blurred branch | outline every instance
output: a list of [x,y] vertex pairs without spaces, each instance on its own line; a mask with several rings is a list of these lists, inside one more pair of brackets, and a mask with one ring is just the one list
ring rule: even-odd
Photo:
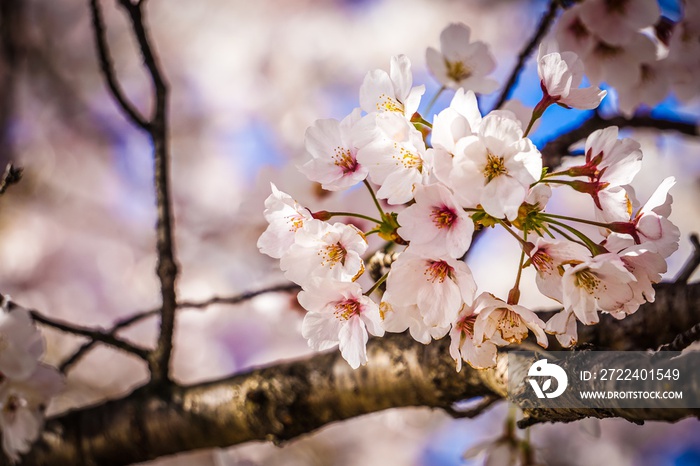
[[697,123],[692,121],[670,120],[646,116],[636,116],[629,118],[618,116],[607,119],[602,118],[598,112],[594,112],[592,116],[577,127],[569,130],[545,144],[541,151],[543,158],[543,165],[549,167],[555,167],[559,165],[563,157],[570,154],[569,149],[572,145],[586,138],[593,132],[610,126],[656,129],[664,131],[673,131],[692,136],[700,136]]
[[[283,363],[192,386],[166,385],[167,396],[144,387],[123,398],[68,412],[49,419],[40,440],[23,460],[22,465],[87,464],[115,465],[140,462],[163,456],[202,448],[225,447],[251,441],[270,440],[279,443],[313,431],[327,424],[390,408],[424,406],[454,411],[453,402],[484,396],[484,404],[505,395],[504,369],[476,370],[466,366],[458,374],[448,351],[449,339],[444,338],[427,345],[420,344],[405,333],[370,339],[368,346],[369,365],[353,371],[337,350],[314,355],[303,360]],[[646,304],[636,313],[621,321],[602,319],[599,325],[580,328],[581,341],[589,341],[602,348],[643,350],[668,341],[700,322],[700,283],[658,285],[656,302]],[[525,410],[524,424],[543,422],[568,422],[588,417],[619,417],[637,423],[647,420],[674,422],[686,417],[700,417],[699,409],[599,409],[574,409]]]
[[498,109],[502,107],[506,100],[508,100],[517,83],[519,76],[522,71],[527,60],[533,52],[539,43],[546,34],[555,18],[559,5],[558,0],[550,0],[548,9],[543,15],[534,34],[530,40],[521,51],[518,57],[516,64],[511,73],[502,91],[493,108]]
[[[88,338],[94,341],[98,341],[125,352],[135,355],[147,362],[149,351],[142,347],[132,344],[109,333],[98,329],[81,326],[52,319],[43,315],[37,311],[29,309],[28,311],[34,321],[61,331]],[[6,304],[9,311],[23,307],[12,301],[6,296],[0,295],[1,301]]]
[[12,163],[9,163],[7,166],[5,171],[0,180],[0,195],[4,194],[8,187],[21,181],[23,169],[14,167]]
[[700,265],[700,241],[697,234],[691,234],[689,238],[693,247],[693,251],[676,278],[675,283],[687,283],[694,272]]
[[162,300],[160,332],[155,350],[150,354],[149,361],[152,383],[169,383],[169,367],[172,351],[172,342],[177,304],[176,291],[176,281],[178,273],[174,250],[172,216],[172,202],[169,184],[169,154],[167,142],[168,125],[167,116],[167,105],[168,89],[150,40],[145,24],[141,1],[133,3],[129,0],[116,0],[128,17],[141,54],[152,83],[154,100],[151,118],[147,120],[137,112],[123,94],[113,70],[107,50],[105,30],[100,11],[98,0],[90,0],[95,35],[103,73],[115,98],[125,112],[136,125],[147,132],[153,144],[154,164],[154,180],[157,209],[156,238],[157,260],[156,270],[160,283]]
[[148,130],[149,124],[128,99],[122,90],[116,75],[107,44],[106,31],[101,11],[98,0],[90,0],[90,6],[92,17],[92,22],[100,63],[100,68],[104,77],[113,96],[122,110],[133,123],[144,130]]
[[[284,284],[244,293],[239,295],[227,297],[213,297],[203,301],[186,301],[178,304],[178,309],[202,309],[215,304],[222,304],[235,305],[267,293],[280,292],[289,292],[301,290],[299,286],[295,284]],[[119,331],[137,323],[149,317],[156,315],[160,313],[160,308],[150,310],[137,313],[116,322],[106,333],[113,336]],[[65,373],[92,349],[97,342],[92,340],[87,342],[77,349],[72,355],[68,357],[60,364],[59,369],[61,372]]]

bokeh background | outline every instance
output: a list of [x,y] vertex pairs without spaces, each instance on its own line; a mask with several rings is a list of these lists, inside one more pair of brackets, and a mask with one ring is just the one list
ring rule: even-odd
[[[390,56],[405,53],[413,63],[414,83],[427,85],[423,107],[439,87],[425,69],[425,48],[439,45],[439,34],[451,21],[469,24],[473,38],[487,42],[499,63],[493,76],[503,83],[547,5],[546,1],[368,0],[221,0],[179,1],[148,0],[147,21],[170,88],[170,137],[177,252],[181,267],[179,295],[184,301],[234,295],[285,282],[275,261],[258,253],[255,243],[265,226],[262,212],[270,181],[314,209],[372,211],[369,197],[361,190],[325,195],[295,170],[304,159],[304,130],[318,118],[342,118],[358,105],[358,89],[367,71],[388,67]],[[0,8],[3,45],[0,78],[0,162],[11,160],[24,168],[24,179],[0,199],[0,289],[22,304],[56,318],[85,325],[108,327],[118,318],[156,307],[160,301],[155,271],[155,215],[150,148],[146,136],[128,122],[111,99],[99,70],[86,0],[5,0]],[[458,465],[466,448],[500,434],[507,407],[500,405],[475,420],[453,420],[443,412],[426,409],[391,410],[333,425],[280,448],[261,443],[158,460],[161,465]],[[175,378],[184,384],[204,381],[255,366],[311,354],[299,330],[303,313],[290,294],[267,294],[241,305],[181,311],[177,323],[174,362]],[[697,421],[639,426],[616,420],[533,427],[532,435],[542,461],[551,465],[700,465],[700,426]],[[680,250],[670,257],[668,279],[672,278],[692,251],[687,234],[700,231],[698,139],[640,129],[623,133],[641,141],[646,163],[634,186],[643,201],[665,176],[677,176],[672,219],[682,231]],[[52,413],[119,395],[144,381],[148,373],[141,362],[105,347],[97,347],[69,373],[67,390],[51,404]],[[111,0],[103,3],[111,52],[124,90],[142,111],[149,112],[150,87],[126,20]],[[468,259],[480,288],[504,297],[514,280],[519,252],[517,244],[505,234],[488,232],[473,249]],[[550,109],[532,139],[539,145],[589,115],[584,111]],[[85,340],[47,329],[47,363],[58,364]],[[514,96],[531,107],[540,99],[538,79],[531,59]],[[671,96],[652,112],[698,121],[698,99],[682,106]],[[157,323],[152,319],[123,333],[134,341],[152,345]],[[537,295],[527,276],[523,303],[541,310],[555,306]],[[553,202],[560,208],[582,204],[564,193]],[[613,91],[602,108],[608,116],[616,113]],[[438,99],[435,111],[449,104],[450,92]],[[494,95],[481,100],[484,110],[492,107]],[[678,11],[674,2],[662,2],[667,11]]]

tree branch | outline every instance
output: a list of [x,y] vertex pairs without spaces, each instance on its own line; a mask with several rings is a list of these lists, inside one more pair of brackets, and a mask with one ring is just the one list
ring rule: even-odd
[[23,169],[14,167],[12,163],[9,163],[7,166],[5,171],[0,180],[0,195],[4,194],[9,187],[10,186],[17,183],[21,180],[22,176]]
[[148,130],[149,124],[128,99],[121,88],[115,72],[108,48],[104,23],[98,0],[91,0],[89,1],[92,18],[93,29],[100,62],[100,68],[110,90],[112,95],[119,105],[121,109],[132,122],[141,129]]
[[[312,431],[326,424],[394,407],[417,406],[435,407],[449,410],[456,401],[477,397],[503,397],[503,368],[480,371],[466,367],[458,374],[448,351],[449,341],[446,337],[425,346],[416,342],[406,334],[391,334],[381,339],[372,339],[368,344],[369,365],[353,371],[336,351],[318,354],[301,361],[281,363],[212,382],[185,387],[167,386],[168,398],[146,386],[123,398],[59,415],[49,420],[40,441],[23,460],[23,465],[78,464],[118,465],[144,461],[161,456],[197,449],[228,446],[256,440],[284,441]],[[621,321],[603,319],[599,325],[580,328],[581,341],[594,344],[602,348],[642,350],[668,342],[700,321],[700,283],[658,285],[656,302],[643,305],[637,313]],[[646,420],[675,421],[689,416],[700,417],[699,410],[560,410],[527,411],[527,422],[559,421],[566,422],[589,416],[601,418],[615,416],[635,422]]]
[[153,87],[154,101],[151,119],[146,120],[137,112],[123,94],[114,73],[108,53],[104,27],[99,7],[98,0],[90,0],[94,29],[102,70],[114,97],[124,111],[137,126],[147,131],[153,143],[154,165],[154,180],[157,209],[156,237],[157,261],[156,270],[160,283],[162,301],[161,314],[161,326],[156,348],[150,355],[149,366],[152,382],[156,384],[169,382],[169,367],[172,350],[172,342],[177,304],[176,287],[178,268],[175,258],[173,237],[172,210],[172,202],[169,184],[169,157],[167,141],[167,103],[168,89],[145,27],[141,1],[133,3],[129,0],[117,0],[128,16]]
[[[271,287],[244,293],[239,295],[227,297],[213,297],[203,301],[186,301],[178,304],[178,309],[202,309],[215,304],[222,304],[235,305],[254,298],[263,294],[275,292],[288,292],[301,290],[298,285],[291,283]],[[113,336],[119,331],[137,323],[149,317],[156,315],[160,313],[160,307],[146,311],[140,312],[121,320],[117,321],[106,333]],[[59,370],[64,373],[66,372],[91,350],[97,342],[94,339],[84,344],[70,356],[65,359],[59,366]]]
[[558,8],[558,0],[550,0],[548,9],[542,17],[534,34],[530,40],[521,51],[518,57],[516,64],[511,73],[502,91],[493,108],[498,109],[502,107],[505,102],[510,96],[516,85],[520,74],[524,67],[525,63],[549,29],[556,16]]
[[700,265],[700,241],[697,234],[691,234],[689,238],[693,247],[693,252],[686,262],[675,280],[678,283],[687,283],[694,272]]
[[592,116],[577,127],[569,130],[545,144],[541,151],[543,159],[543,165],[552,168],[558,166],[561,162],[562,157],[570,154],[569,147],[586,138],[594,131],[611,126],[641,128],[651,128],[666,131],[673,131],[692,136],[699,136],[697,122],[677,120],[669,120],[646,116],[635,116],[631,118],[620,116],[604,119],[595,111]]

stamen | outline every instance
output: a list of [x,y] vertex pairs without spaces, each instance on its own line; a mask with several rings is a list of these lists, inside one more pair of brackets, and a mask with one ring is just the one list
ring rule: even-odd
[[428,278],[431,282],[435,283],[437,280],[440,284],[444,282],[446,278],[452,278],[454,270],[451,266],[444,261],[438,261],[428,260],[427,263],[428,266],[424,273]]
[[358,164],[356,160],[353,156],[351,150],[341,147],[336,147],[332,156],[335,165],[341,168],[344,175],[349,173],[353,173],[358,169]]
[[340,320],[349,320],[352,316],[356,315],[360,315],[361,311],[361,306],[359,302],[353,299],[349,299],[347,300],[336,303],[335,307],[334,316]]
[[488,182],[499,176],[503,174],[507,174],[507,168],[505,167],[504,158],[496,156],[489,151],[487,151],[487,162],[485,166],[483,171],[484,175]]
[[450,228],[457,219],[457,214],[453,210],[443,204],[442,206],[433,208],[431,215],[433,222],[438,229]]
[[322,258],[321,266],[326,266],[328,263],[331,269],[339,263],[344,266],[345,262],[345,259],[347,255],[347,251],[341,243],[337,241],[337,243],[326,246],[318,253]]

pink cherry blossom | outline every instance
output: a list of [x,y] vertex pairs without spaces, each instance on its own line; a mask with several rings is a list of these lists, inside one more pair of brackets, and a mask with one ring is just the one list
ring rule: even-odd
[[412,305],[416,305],[426,325],[433,327],[446,327],[453,323],[463,304],[472,301],[476,290],[476,286],[471,271],[465,263],[448,257],[431,256],[419,251],[415,252],[409,246],[392,265],[388,276],[386,289],[392,298],[391,305],[400,307]]
[[366,344],[368,340],[368,333],[377,336],[384,336],[378,305],[368,297],[363,295],[359,284],[352,282],[340,282],[326,278],[321,279],[315,278],[298,295],[299,303],[308,311],[302,323],[302,334],[308,341],[309,346],[316,350],[326,350],[338,345],[344,359],[355,369],[367,363]]
[[446,254],[454,258],[460,258],[465,254],[471,243],[471,239],[474,231],[474,224],[470,217],[457,203],[449,189],[439,184],[433,184],[426,186],[418,186],[415,191],[415,203],[399,213],[397,220],[401,226],[398,231],[399,235],[404,239],[410,241],[413,251],[420,247],[426,247],[438,255]]
[[330,224],[318,221],[308,222],[296,232],[294,242],[280,260],[280,266],[288,279],[303,286],[313,277],[326,277],[341,281],[355,281],[364,271],[364,265],[361,255],[367,250],[367,242],[363,234],[354,226],[341,223]]
[[579,244],[566,240],[550,240],[542,238],[537,238],[534,249],[529,252],[530,259],[528,263],[533,265],[536,270],[536,284],[541,293],[559,302],[563,302],[562,282],[561,278],[564,270],[563,266],[584,261],[591,256],[590,251],[585,247]]
[[483,341],[477,345],[475,341],[474,328],[477,317],[480,310],[480,304],[478,299],[473,306],[464,305],[450,331],[450,336],[451,342],[449,350],[452,357],[456,362],[456,368],[458,372],[461,371],[462,361],[466,362],[472,367],[479,369],[485,369],[496,365],[496,359],[497,349],[496,345],[489,340]]
[[360,109],[356,109],[340,122],[332,119],[317,120],[312,126],[307,129],[305,141],[306,148],[312,159],[299,168],[309,179],[322,184],[323,189],[334,191],[346,189],[362,181],[367,177],[368,170],[357,161],[356,157],[357,149],[352,139],[352,128],[361,118]]

